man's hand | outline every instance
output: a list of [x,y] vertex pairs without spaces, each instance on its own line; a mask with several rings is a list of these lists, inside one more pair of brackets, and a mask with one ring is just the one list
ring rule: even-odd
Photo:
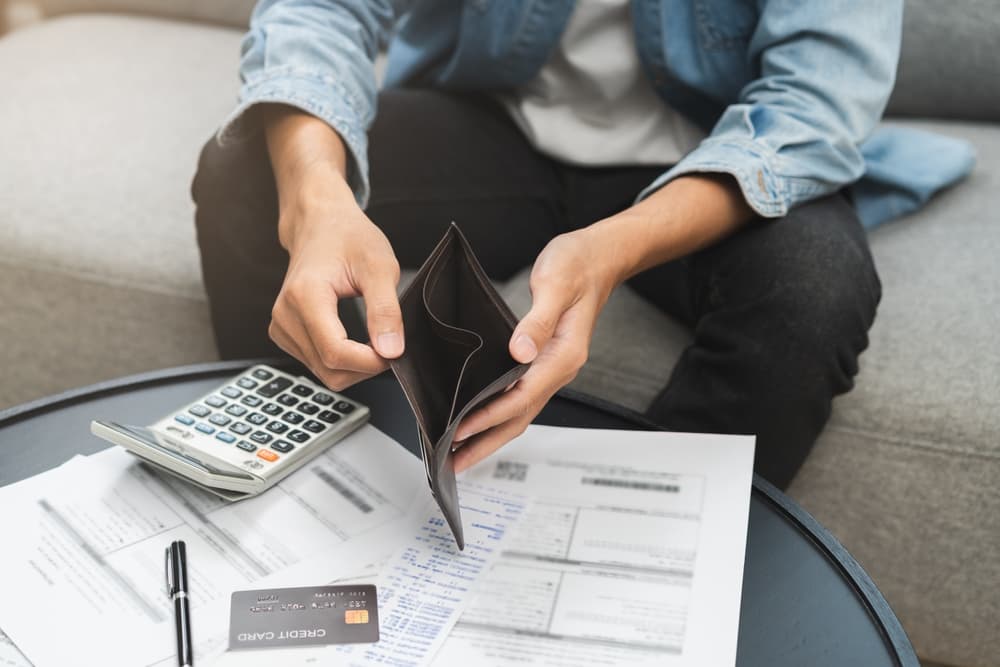
[[531,363],[531,367],[513,387],[464,419],[456,433],[456,440],[471,439],[456,451],[454,462],[456,473],[480,461],[523,432],[556,391],[572,381],[586,361],[590,342],[597,318],[611,292],[620,280],[614,255],[600,245],[601,239],[593,227],[557,236],[542,251],[535,262],[530,279],[533,306],[515,329],[509,344],[511,356],[520,363]]
[[522,433],[553,395],[573,379],[586,360],[595,323],[612,290],[629,277],[657,265],[684,256],[728,236],[753,217],[734,180],[729,176],[707,174],[679,177],[635,206],[586,228],[556,237],[540,254],[531,273],[532,308],[515,329],[509,347],[514,360],[533,365],[512,388],[466,417],[456,431],[455,472],[467,469]]
[[[269,335],[281,348],[304,363],[324,384],[337,391],[386,369],[388,359],[403,353],[404,337],[396,288],[399,278],[399,266],[386,236],[363,214],[346,182],[346,153],[339,135],[323,122],[302,112],[282,108],[273,112],[267,121],[267,140],[280,196],[279,239],[289,254],[289,264],[283,285],[273,308]],[[337,313],[338,300],[361,295],[365,298],[369,336],[375,348],[349,339]]]

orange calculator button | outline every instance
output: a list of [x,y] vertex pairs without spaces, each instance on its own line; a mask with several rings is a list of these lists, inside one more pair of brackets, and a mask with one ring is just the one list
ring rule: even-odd
[[260,449],[257,454],[258,457],[267,461],[272,462],[278,460],[279,456],[273,452],[265,449]]

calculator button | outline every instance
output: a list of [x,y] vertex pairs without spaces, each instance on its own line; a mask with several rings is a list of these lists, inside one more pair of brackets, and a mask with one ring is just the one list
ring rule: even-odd
[[237,385],[242,388],[248,390],[256,388],[259,384],[250,378],[242,377],[237,380]]
[[336,412],[329,410],[324,410],[317,415],[318,419],[331,424],[337,422],[342,416]]
[[257,446],[244,440],[238,442],[236,446],[242,450],[250,452],[256,451]]
[[250,435],[251,440],[258,444],[266,444],[272,440],[273,436],[263,431],[257,431]]
[[231,399],[235,399],[240,397],[244,393],[235,387],[230,386],[222,389],[220,393],[224,396]]
[[216,429],[214,427],[204,423],[199,422],[195,425],[195,429],[201,432],[209,435],[215,432]]
[[318,404],[325,406],[333,403],[334,399],[331,395],[321,392],[317,392],[311,399]]
[[317,413],[320,408],[316,405],[312,403],[307,402],[303,402],[298,406],[297,410],[302,413],[308,415],[312,415]]
[[247,413],[247,408],[243,406],[237,404],[233,404],[226,408],[225,412],[235,417],[240,417]]
[[214,413],[209,419],[210,422],[218,426],[225,426],[229,424],[232,420],[232,418],[227,416],[220,413]]
[[262,412],[273,416],[281,414],[285,410],[277,404],[272,403],[268,403],[261,408]]
[[291,389],[291,392],[296,395],[302,397],[308,397],[314,393],[314,390],[309,387],[305,385],[300,384],[295,386]]
[[289,394],[283,394],[277,398],[277,401],[283,405],[290,407],[296,405],[299,401],[299,399]]
[[259,368],[252,371],[252,375],[256,378],[262,381],[267,381],[273,377],[273,373],[272,373],[264,369]]
[[278,440],[273,443],[269,446],[274,450],[282,453],[286,453],[291,451],[294,449],[294,445],[283,440]]
[[181,414],[175,416],[175,420],[180,423],[189,426],[194,424],[194,419],[186,415]]
[[291,424],[297,424],[302,422],[306,418],[302,415],[292,411],[287,411],[282,417],[283,420]]
[[246,421],[254,425],[263,425],[268,421],[268,417],[262,414],[257,413],[253,413],[245,417]]
[[266,398],[272,398],[286,389],[293,384],[292,380],[282,377],[277,377],[264,384],[257,390],[257,394]]
[[205,399],[205,403],[210,406],[214,408],[220,408],[224,407],[228,402],[222,398],[218,396],[211,396]]
[[230,430],[238,435],[244,435],[251,431],[252,427],[246,423],[240,422],[235,422],[230,428]]
[[282,434],[289,428],[288,425],[280,421],[273,421],[268,424],[266,428],[270,431],[277,434]]
[[266,449],[262,449],[257,452],[257,456],[262,459],[269,462],[273,462],[278,460],[279,456],[273,452]]
[[341,400],[334,405],[334,409],[344,414],[349,414],[355,409],[354,405],[346,401]]
[[308,420],[302,424],[302,428],[303,428],[314,433],[318,433],[323,431],[327,426],[327,425],[321,422],[314,420]]
[[256,407],[260,405],[263,401],[259,397],[251,395],[246,395],[240,402],[250,407]]
[[295,442],[300,444],[306,442],[310,438],[309,434],[299,430],[293,430],[287,434],[287,438]]
[[227,443],[231,443],[235,442],[236,438],[232,435],[228,433],[224,432],[220,432],[216,434],[216,438],[221,441]]
[[206,416],[211,413],[210,409],[200,404],[196,404],[187,410],[192,414],[198,417],[202,417]]

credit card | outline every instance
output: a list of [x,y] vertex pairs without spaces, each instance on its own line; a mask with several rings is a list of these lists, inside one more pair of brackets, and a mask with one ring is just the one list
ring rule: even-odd
[[333,585],[325,586],[239,591],[232,593],[229,648],[235,650],[261,648],[378,642],[379,630],[376,587],[372,585]]

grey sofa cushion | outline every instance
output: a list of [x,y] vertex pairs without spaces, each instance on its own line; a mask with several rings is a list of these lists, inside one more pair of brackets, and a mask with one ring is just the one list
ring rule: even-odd
[[205,298],[194,242],[193,209],[188,190],[200,148],[235,103],[240,34],[236,31],[200,25],[124,16],[80,15],[53,19],[13,33],[0,40],[0,81],[5,82],[0,110],[0,142],[3,166],[16,165],[17,178],[0,177],[0,247],[8,261],[94,280],[190,298]]
[[216,355],[202,285],[188,188],[200,148],[236,100],[239,31],[137,17],[81,15],[52,19],[0,38],[0,81],[5,82],[0,102],[0,300],[0,335],[6,364],[0,386],[0,408],[69,388],[140,371],[213,359]]
[[34,0],[46,16],[77,12],[114,12],[147,14],[156,16],[214,23],[240,28],[245,28],[256,0]]
[[0,380],[0,409],[99,381],[150,370],[213,360],[217,358],[207,305],[204,301],[173,295],[154,293],[127,285],[87,280],[75,275],[24,266],[14,266],[0,263],[4,278],[0,282],[0,341],[3,351],[3,376]]
[[955,2],[942,2],[938,0],[906,0],[904,14],[904,29],[902,50],[896,86],[889,104],[889,113],[939,118],[1000,120],[1000,56],[997,49],[1000,44],[1000,4],[995,0],[959,0]]

